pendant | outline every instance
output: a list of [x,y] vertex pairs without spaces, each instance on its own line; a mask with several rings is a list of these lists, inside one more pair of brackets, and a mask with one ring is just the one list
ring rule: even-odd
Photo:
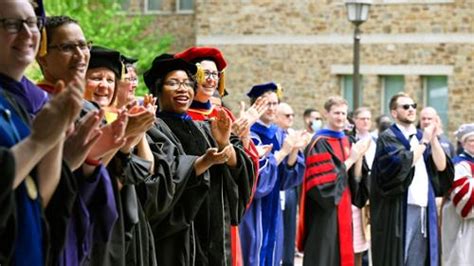
[[38,196],[38,192],[37,187],[32,177],[31,176],[27,176],[25,180],[25,184],[27,193],[31,200],[36,200]]

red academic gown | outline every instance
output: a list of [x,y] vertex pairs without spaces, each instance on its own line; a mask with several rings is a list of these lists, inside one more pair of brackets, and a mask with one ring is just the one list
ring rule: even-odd
[[[339,265],[350,266],[354,265],[354,258],[352,234],[352,218],[351,203],[358,205],[366,202],[368,195],[368,189],[366,169],[363,169],[363,177],[361,183],[356,183],[350,173],[346,172],[344,162],[349,156],[351,144],[348,137],[343,133],[325,129],[317,132],[306,152],[306,169],[303,184],[300,206],[300,218],[298,223],[297,242],[298,249],[305,252],[303,265]],[[350,198],[358,196],[358,200]]]
[[[211,108],[206,108],[201,104],[203,108],[198,108],[191,106],[188,110],[188,115],[192,117],[193,120],[200,121],[208,120],[210,118],[217,117],[219,110],[223,109],[233,122],[234,121],[237,120],[230,110],[224,107],[222,107],[207,105]],[[231,226],[231,240],[232,266],[243,266],[242,257],[240,238],[238,230],[238,226]],[[244,149],[246,153],[252,161],[254,166],[254,178],[256,179],[258,176],[258,170],[259,162],[258,153],[254,144],[251,140],[250,145],[248,149]],[[247,209],[251,202],[258,182],[255,180],[253,184],[252,193],[251,199],[247,205]]]

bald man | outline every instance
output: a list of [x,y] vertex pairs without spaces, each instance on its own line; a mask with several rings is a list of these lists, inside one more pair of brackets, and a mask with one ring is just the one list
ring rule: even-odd
[[294,122],[294,116],[295,116],[294,112],[292,108],[289,104],[283,102],[279,104],[277,112],[277,117],[276,124],[280,127],[285,131],[291,130],[291,128]]
[[446,154],[452,158],[456,155],[455,153],[455,149],[453,145],[449,140],[443,133],[441,120],[436,110],[432,107],[425,107],[420,113],[420,122],[419,120],[420,129],[423,129],[433,123],[440,125],[439,129],[436,133],[437,136],[442,147]]

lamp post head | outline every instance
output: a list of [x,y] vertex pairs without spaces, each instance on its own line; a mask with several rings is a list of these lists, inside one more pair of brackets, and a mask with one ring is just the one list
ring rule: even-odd
[[348,20],[354,24],[359,25],[366,21],[368,18],[369,9],[371,4],[372,4],[372,0],[346,0],[345,3],[347,11]]

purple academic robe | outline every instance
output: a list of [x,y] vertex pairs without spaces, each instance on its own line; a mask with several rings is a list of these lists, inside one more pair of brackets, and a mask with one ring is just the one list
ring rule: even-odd
[[239,228],[241,240],[244,266],[265,265],[280,265],[282,255],[283,239],[283,233],[282,212],[280,204],[280,191],[297,186],[301,184],[304,171],[304,159],[302,153],[299,153],[296,163],[291,168],[287,164],[287,157],[278,166],[274,155],[280,148],[283,143],[286,133],[280,128],[273,125],[268,127],[258,123],[251,127],[251,136],[256,146],[260,145],[273,144],[273,151],[266,157],[261,159],[259,163],[260,168],[258,182],[252,203],[244,216]]

